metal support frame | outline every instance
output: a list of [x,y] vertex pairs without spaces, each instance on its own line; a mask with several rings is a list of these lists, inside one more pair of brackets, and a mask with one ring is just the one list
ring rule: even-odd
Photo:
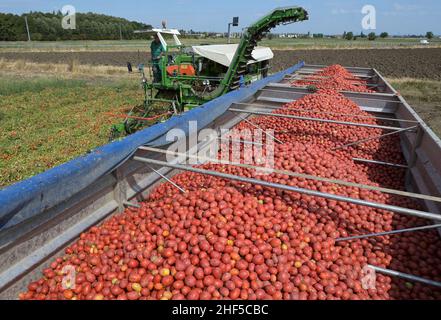
[[410,131],[415,129],[418,127],[416,126],[412,126],[414,127],[410,127],[394,131],[384,134],[371,137],[363,139],[347,144],[337,147],[336,147],[332,149],[333,151],[346,148],[352,146],[360,144],[374,140],[381,139],[388,136],[401,133],[406,131]]
[[256,142],[244,140],[233,139],[223,138],[219,137],[218,140],[222,141],[224,141],[220,143],[227,142],[232,142],[244,144],[249,144],[254,145],[265,146],[263,145],[265,144]]
[[203,156],[177,152],[150,147],[143,146],[138,148],[140,150],[163,154],[176,156],[182,159],[194,159],[199,161],[199,163],[207,162],[235,166],[259,171],[269,171],[270,173],[274,173],[291,176],[299,178],[324,182],[363,189],[382,192],[407,197],[422,199],[441,203],[441,198],[428,195],[414,193],[398,190],[361,184],[337,179],[331,179],[307,174],[297,173],[292,171],[256,166],[219,159],[205,157]]
[[293,119],[309,121],[313,121],[326,123],[330,123],[342,125],[354,126],[372,128],[387,130],[392,130],[394,131],[401,130],[404,128],[399,127],[383,126],[379,125],[375,125],[363,123],[357,123],[341,121],[308,117],[304,117],[298,116],[264,112],[253,110],[245,110],[234,108],[230,108],[229,111],[240,113],[246,113],[248,114],[259,115],[277,117]]
[[441,288],[441,282],[431,280],[427,279],[417,276],[408,274],[393,270],[371,265],[368,265],[368,267],[372,268],[374,271],[391,276],[397,277],[416,282],[418,282],[437,287]]
[[150,169],[162,178],[172,185],[176,188],[183,193],[184,193],[188,192],[175,183],[170,179],[161,173],[150,166],[147,167]]
[[352,160],[356,162],[363,162],[367,163],[376,164],[382,165],[395,167],[399,168],[403,168],[405,169],[409,167],[406,165],[392,163],[386,162],[381,161],[373,160],[358,158],[353,158]]
[[399,234],[403,233],[419,231],[436,229],[441,228],[441,224],[437,224],[433,225],[430,225],[418,227],[409,228],[403,229],[384,232],[373,233],[369,234],[359,235],[346,237],[338,238],[334,241],[339,242],[348,241],[361,239],[391,235]]
[[[291,109],[294,111],[298,112],[311,113],[322,114],[340,116],[345,116],[357,118],[362,118],[376,120],[395,122],[411,123],[414,124],[418,123],[417,121],[401,119],[397,119],[384,117],[368,116],[362,115],[348,114],[332,112],[327,112],[319,111],[311,109],[312,110],[302,109]],[[268,106],[254,103],[253,104],[245,103],[235,103],[235,105],[250,107],[264,108],[268,108]],[[281,107],[271,107],[271,109],[278,109]]]
[[187,171],[201,174],[213,176],[225,179],[234,180],[263,186],[288,191],[304,194],[311,196],[315,196],[333,200],[345,202],[363,206],[371,207],[377,209],[389,211],[411,216],[419,217],[420,218],[441,221],[441,215],[423,211],[373,202],[327,193],[291,186],[269,182],[257,179],[243,177],[224,173],[215,171],[196,168],[184,165],[174,164],[166,162],[136,156],[132,159],[145,163],[163,166],[185,171]]
[[[295,74],[294,72],[295,77],[286,74],[285,79],[291,80],[295,80],[300,79],[295,76],[307,76],[307,77],[311,76],[315,76],[318,72],[323,71],[323,69],[318,69],[320,70],[308,72],[302,71],[297,71]],[[374,76],[364,75],[360,74],[356,74],[351,72],[352,73],[354,77],[362,78],[364,78],[360,80],[367,79],[372,79],[376,77]]]
[[[364,83],[351,82],[350,84],[356,86],[377,87],[381,87],[380,85]],[[314,79],[297,79],[293,81],[297,81],[312,82],[319,82],[322,80]],[[305,86],[299,85],[292,83],[292,84],[294,87],[305,88]],[[362,81],[364,80],[359,80]]]
[[[312,93],[308,92],[305,88],[293,87],[289,85],[285,84],[275,83],[269,83],[266,87],[260,90],[260,92],[265,92],[265,91],[269,92],[286,93],[286,92],[290,93],[294,93],[306,95],[317,96],[322,96],[335,97],[335,95],[326,94],[320,93]],[[362,100],[368,100],[377,102],[392,103],[400,104],[402,102],[398,100],[387,100],[375,98],[369,98],[364,96],[375,95],[377,96],[381,94],[383,96],[387,95],[387,96],[392,98],[396,98],[396,96],[391,94],[372,93],[360,92],[356,92],[342,90],[338,92],[344,95],[346,94],[357,95],[363,95]],[[286,99],[290,101],[294,101],[296,100],[290,99]],[[271,89],[273,87],[280,90]]]
[[[353,158],[351,159],[355,162],[361,162],[375,164],[394,167],[402,169],[406,169],[409,167],[406,165],[387,162],[382,161],[374,160],[359,158]],[[264,143],[260,143],[252,141],[243,140],[231,139],[221,138],[217,138],[221,141],[228,141],[239,143],[255,145],[263,146],[266,144]],[[155,149],[158,150],[162,150],[160,149]]]

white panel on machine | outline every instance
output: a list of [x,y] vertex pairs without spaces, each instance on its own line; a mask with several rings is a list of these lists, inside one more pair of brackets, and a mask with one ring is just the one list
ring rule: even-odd
[[[215,45],[193,46],[192,48],[195,53],[206,58],[216,62],[227,67],[229,67],[234,57],[236,51],[238,47],[238,44],[225,44],[223,45]],[[267,47],[261,47],[257,46],[252,53],[253,60],[248,62],[249,64],[272,59],[274,55],[271,49]]]

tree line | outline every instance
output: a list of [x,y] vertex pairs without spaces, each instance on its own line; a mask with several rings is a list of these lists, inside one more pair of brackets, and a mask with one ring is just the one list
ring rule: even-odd
[[143,34],[135,34],[133,30],[146,29],[151,28],[151,25],[111,16],[93,13],[76,13],[76,29],[63,29],[61,23],[64,16],[61,12],[44,13],[42,12],[31,12],[29,13],[20,15],[0,13],[0,41],[24,41],[28,39],[25,21],[25,15],[27,19],[32,40],[56,41],[57,40],[113,40],[122,38],[125,39],[133,39],[142,38]]
[[[367,38],[372,41],[376,39],[378,35],[374,32],[372,32],[367,35],[365,35],[362,31],[360,35],[356,35],[352,32],[347,32],[345,31],[342,36],[343,39],[350,40],[355,40],[358,38]],[[434,36],[433,32],[428,31],[425,36],[426,38],[430,39],[434,38]],[[387,32],[383,32],[379,34],[380,38],[384,39],[389,37],[389,35]],[[419,36],[412,36],[415,37],[419,37],[417,38],[424,37],[421,35]]]

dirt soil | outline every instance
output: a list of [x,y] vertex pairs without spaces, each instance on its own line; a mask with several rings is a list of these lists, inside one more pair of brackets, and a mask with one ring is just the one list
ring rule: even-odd
[[[347,66],[374,67],[384,76],[398,78],[405,77],[441,80],[441,48],[424,48],[422,49],[343,49],[335,50],[331,49],[323,50],[275,50],[275,55],[272,65],[272,72],[284,69],[302,60],[310,64],[339,64]],[[75,59],[82,64],[104,65],[125,66],[129,61],[135,66],[139,63],[146,63],[150,57],[147,47],[145,52],[140,51],[106,52],[0,52],[0,58],[15,60],[21,59],[47,63],[65,63]]]
[[436,48],[434,49],[382,49],[360,50],[356,49],[350,50],[317,50],[295,51],[275,51],[275,57],[273,61],[273,66],[274,70],[281,70],[290,65],[294,61],[304,60],[308,64],[322,64],[326,65],[335,64],[340,64],[344,66],[371,67],[377,69],[383,76],[395,78],[400,78],[405,77],[437,80],[441,80],[441,49]]

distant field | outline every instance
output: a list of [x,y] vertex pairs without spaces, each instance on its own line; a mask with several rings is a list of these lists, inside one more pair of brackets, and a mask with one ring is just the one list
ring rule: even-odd
[[310,64],[328,65],[337,64],[350,67],[352,66],[374,68],[378,70],[383,76],[394,78],[417,78],[435,80],[441,80],[441,48],[415,48],[411,49],[407,48],[398,48],[396,49],[362,49],[340,50],[325,49],[319,50],[279,50],[275,51],[275,56],[271,64],[274,71],[282,70],[296,62],[302,60]]
[[[332,49],[310,50],[274,50],[275,56],[271,63],[272,72],[280,71],[302,60],[311,64],[340,64],[348,66],[372,67],[377,69],[385,76],[398,78],[403,77],[433,79],[441,80],[441,47],[439,48],[425,48],[367,49],[346,49],[336,50]],[[149,50],[145,48],[141,50],[119,51],[78,51],[24,52],[20,50],[6,52],[0,51],[0,58],[9,61],[21,60],[50,65],[55,64],[69,64],[73,61],[86,65],[126,68],[127,61],[135,66],[140,63],[147,63],[150,58]]]
[[[265,39],[259,44],[277,49],[314,49],[329,48],[333,49],[346,48],[391,48],[414,47],[437,47],[441,46],[441,39],[432,39],[430,45],[420,45],[419,39],[409,38],[395,39],[397,38],[378,39],[374,41],[370,41],[364,38],[350,41],[342,39],[290,39],[275,38],[271,40]],[[116,40],[86,41],[55,41],[51,42],[47,41],[19,42],[0,42],[0,51],[16,50],[25,51],[68,51],[72,50],[91,51],[116,51],[120,50],[122,51],[143,49],[144,50],[151,40],[124,40],[120,41]],[[182,42],[187,45],[210,44],[223,44],[227,42],[226,38],[188,39],[182,38]],[[237,43],[239,39],[232,39],[232,43]]]

